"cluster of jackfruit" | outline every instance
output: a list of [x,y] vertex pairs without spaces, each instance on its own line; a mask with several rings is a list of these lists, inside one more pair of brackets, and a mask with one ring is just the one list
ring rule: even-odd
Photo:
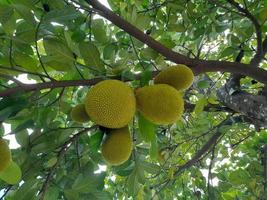
[[180,91],[189,88],[193,81],[193,74],[191,70],[184,65],[178,65],[164,70],[157,75],[154,80],[155,85],[146,86],[138,89],[134,92],[132,88],[123,82],[116,80],[107,80],[100,82],[91,88],[88,92],[85,99],[84,104],[80,104],[73,108],[71,112],[72,119],[77,122],[82,123],[86,122],[90,120],[103,127],[108,128],[106,136],[102,143],[101,150],[104,159],[112,165],[120,165],[129,159],[132,151],[133,145],[128,125],[134,116],[137,108],[147,120],[159,125],[165,125],[174,123],[181,118],[184,108],[184,102]]
[[9,184],[17,184],[21,179],[21,171],[18,165],[13,161],[12,160],[11,152],[7,143],[4,139],[0,138],[0,179],[8,183]]
[[84,104],[80,104],[74,107],[71,112],[71,116],[73,120],[80,123],[84,123],[90,120],[103,127],[107,128],[106,136],[102,143],[101,150],[103,157],[109,164],[114,165],[119,165],[123,163],[128,160],[131,154],[133,145],[128,125],[133,118],[135,114],[136,108],[136,101],[133,89],[122,81],[114,80],[106,80],[101,82],[100,82],[91,88],[88,92],[85,98]]
[[184,109],[184,101],[181,92],[191,86],[193,82],[194,77],[193,73],[191,69],[184,65],[177,65],[168,68],[160,72],[154,79],[154,85],[147,86],[140,88],[136,90],[137,108],[143,115],[147,119],[155,124],[161,125],[165,125],[174,123],[180,119],[183,113]]

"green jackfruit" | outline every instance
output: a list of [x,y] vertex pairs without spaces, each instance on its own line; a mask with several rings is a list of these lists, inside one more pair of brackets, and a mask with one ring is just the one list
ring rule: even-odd
[[160,72],[154,79],[154,83],[157,84],[167,84],[177,89],[178,91],[187,89],[193,84],[194,76],[194,75],[191,69],[184,65],[180,64],[175,66],[169,67],[166,69]]
[[184,102],[182,97],[180,93],[174,88],[166,84],[156,84],[158,85],[147,86],[137,89],[136,92],[137,108],[143,115],[147,119],[155,124],[161,125],[165,125],[173,123],[180,119],[183,113],[184,107]]
[[100,125],[109,128],[121,128],[127,125],[133,117],[135,113],[136,107],[136,102],[133,89],[123,82],[116,80],[106,80],[97,84],[89,90],[85,100],[85,109],[91,120]]
[[103,158],[110,164],[113,165],[119,165],[123,163],[128,160],[131,154],[133,146],[133,144],[130,132],[128,126],[120,129],[114,129],[110,131],[107,136],[102,145],[101,150]]

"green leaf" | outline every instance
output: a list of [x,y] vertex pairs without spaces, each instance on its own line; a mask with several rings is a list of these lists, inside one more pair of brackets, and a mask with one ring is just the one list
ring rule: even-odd
[[47,55],[51,56],[55,56],[56,58],[61,59],[65,62],[71,62],[75,60],[71,51],[64,42],[58,39],[51,37],[47,38],[45,38],[43,42],[45,50]]
[[90,149],[92,152],[96,152],[98,151],[104,135],[103,132],[99,131],[97,131],[97,132],[93,134],[93,135],[89,137],[88,143],[90,147]]
[[67,200],[75,200],[79,199],[79,192],[75,191],[77,190],[71,189],[67,189],[69,190],[64,190],[64,194]]
[[157,138],[155,137],[151,142],[151,144],[149,152],[150,156],[152,160],[157,160],[158,156],[158,147]]
[[20,132],[15,134],[16,141],[23,147],[27,147],[27,146],[29,143],[29,138],[28,131],[26,130],[22,130],[24,131],[20,131]]
[[108,42],[107,32],[105,28],[105,25],[103,19],[95,19],[94,21],[93,19],[92,26],[92,32],[94,36],[95,39],[100,43],[104,44]]
[[103,50],[103,58],[106,60],[115,60],[115,56],[117,51],[118,51],[118,49],[117,45],[113,44],[109,44],[105,46]]
[[17,4],[12,4],[12,5],[15,9],[21,16],[26,22],[33,26],[35,26],[36,22],[34,18],[34,16],[30,9],[25,5],[19,3]]
[[209,87],[210,85],[208,81],[206,80],[202,80],[197,83],[197,87],[201,89],[205,89]]
[[137,194],[140,187],[140,184],[139,184],[136,170],[134,170],[130,175],[127,180],[128,191],[129,195],[133,196],[137,196],[135,195]]
[[141,162],[140,163],[140,164],[144,170],[148,173],[152,174],[156,174],[160,172],[161,168],[161,167],[155,164],[149,162],[143,161]]
[[54,166],[57,162],[58,161],[57,157],[52,157],[54,158],[49,159],[47,163],[47,167],[49,168]]
[[139,133],[142,139],[147,142],[151,142],[156,136],[155,129],[155,125],[149,121],[140,113],[139,113],[138,117],[138,121]]
[[75,181],[72,186],[72,190],[73,189],[78,192],[82,193],[86,193],[91,192],[97,189],[101,189],[102,188],[104,184],[104,180],[106,175],[105,173],[100,173],[102,174],[97,174],[89,176],[85,176],[81,174],[79,175]]
[[25,200],[29,200],[30,199],[32,200],[36,199],[37,187],[37,183],[35,178],[34,180],[30,180],[23,183],[23,184],[15,193],[13,197],[13,199]]
[[220,54],[220,58],[230,57],[234,55],[233,54],[237,51],[235,49],[231,47],[228,47],[224,49]]
[[21,131],[27,129],[25,128],[29,128],[34,127],[34,121],[31,119],[24,121],[19,124],[13,131],[12,129],[12,133],[15,134]]
[[148,70],[144,70],[141,75],[140,82],[140,86],[142,87],[146,85],[149,85],[149,81],[152,80],[152,71]]
[[44,16],[44,22],[46,21],[51,22],[64,23],[64,24],[69,22],[70,21],[75,19],[79,16],[80,16],[79,12],[77,12],[73,6],[66,6],[62,9],[56,9],[49,12]]
[[16,63],[20,66],[28,71],[33,72],[37,72],[38,70],[38,64],[37,60],[36,60],[30,56],[26,54],[22,53],[18,53],[18,52],[14,54],[13,58]]
[[186,29],[183,24],[170,24],[169,23],[168,28],[169,31],[178,32],[185,32],[186,30]]
[[242,169],[238,169],[238,170],[231,172],[229,176],[229,181],[233,184],[238,186],[242,184],[244,184],[248,182],[249,182],[250,177],[248,172],[247,171]]
[[7,6],[1,5],[0,8],[0,21],[2,25],[4,30],[7,34],[12,35],[16,27],[16,20],[14,14],[14,10],[11,6]]
[[14,185],[15,184],[19,183],[21,179],[22,174],[21,171],[20,167],[14,162],[12,161],[10,165],[3,171],[0,172],[0,179],[1,179],[7,183],[10,184]]
[[49,187],[45,195],[44,200],[47,200],[58,199],[58,197],[60,192],[58,188],[54,187]]
[[204,109],[207,104],[207,99],[205,97],[201,97],[197,102],[194,109],[194,113],[197,115],[199,115]]
[[81,55],[84,60],[86,65],[95,69],[101,71],[104,69],[104,65],[100,57],[100,54],[97,48],[93,43],[89,42],[85,42],[80,44],[79,43],[79,47]]

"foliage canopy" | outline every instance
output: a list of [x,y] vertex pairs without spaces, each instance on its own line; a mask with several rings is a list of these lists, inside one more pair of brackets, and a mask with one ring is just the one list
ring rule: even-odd
[[[47,200],[62,199],[72,200],[95,199],[105,200],[112,199],[206,199],[231,200],[235,199],[252,200],[267,198],[267,99],[267,62],[265,56],[267,49],[267,2],[262,0],[108,0],[112,12],[94,0],[0,0],[0,116],[1,126],[0,137],[7,138],[14,136],[20,147],[12,150],[12,158],[16,165],[16,171],[23,173],[20,184],[10,185],[4,181],[0,181],[0,199],[15,200],[43,199]],[[127,162],[119,166],[109,166],[102,157],[100,149],[105,130],[90,122],[82,124],[73,121],[71,117],[71,109],[84,101],[89,88],[100,81],[108,79],[118,79],[126,82],[136,89],[150,84],[158,71],[175,64],[184,64],[191,68],[195,75],[194,85],[184,92],[185,112],[181,120],[170,126],[157,126],[148,121],[139,112],[130,124],[133,140],[133,153]],[[6,132],[8,125],[12,126],[10,132]],[[24,82],[31,79],[31,85]]]

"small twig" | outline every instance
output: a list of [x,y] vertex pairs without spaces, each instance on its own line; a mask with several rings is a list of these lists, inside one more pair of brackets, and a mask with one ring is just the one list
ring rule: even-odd
[[141,60],[139,56],[136,48],[132,38],[133,37],[129,36],[130,38],[131,43],[136,56],[140,64],[143,69],[144,71],[145,69],[145,67],[143,65]]
[[54,101],[47,105],[47,107],[51,106],[52,105],[58,101],[58,99],[59,101],[62,96],[64,92],[65,88],[63,87],[59,95]]
[[7,67],[0,65],[0,69],[2,69],[6,70],[19,72],[27,74],[29,74],[37,76],[41,78],[41,77],[44,78],[50,78],[46,76],[46,75],[38,73],[28,71],[20,69]]
[[210,198],[210,184],[212,187],[212,171],[211,173],[214,158],[215,154],[215,149],[216,145],[213,146],[213,147],[211,156],[210,161],[208,172],[208,179],[207,183],[208,197],[207,195],[208,199],[209,200]]
[[[39,29],[43,19],[44,15],[42,15],[38,24],[36,28],[35,35],[35,47],[38,59],[43,70],[47,77],[49,77],[50,80],[53,80],[49,75],[42,61],[39,51],[37,41],[38,41],[38,37]],[[45,82],[45,81],[43,78],[42,80]]]
[[9,185],[6,189],[3,194],[0,198],[0,200],[3,200],[4,198],[11,189],[13,185]]
[[10,80],[17,84],[18,86],[22,86],[26,85],[15,78],[11,76],[4,74],[0,73],[0,77],[2,77],[8,80]]
[[76,69],[76,70],[79,74],[82,79],[85,79],[83,75],[78,68],[75,62],[74,65]]

